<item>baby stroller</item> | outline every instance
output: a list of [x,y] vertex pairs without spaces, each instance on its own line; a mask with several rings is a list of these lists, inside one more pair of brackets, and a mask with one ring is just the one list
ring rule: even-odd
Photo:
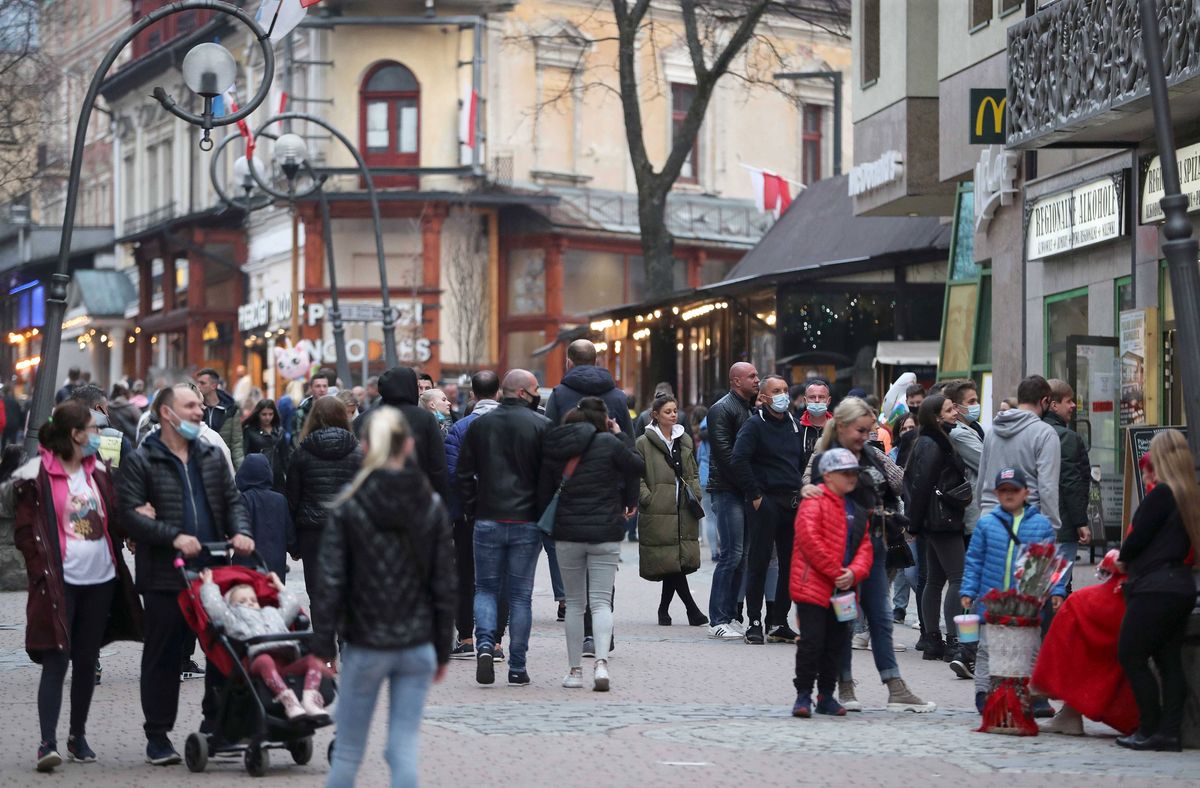
[[[308,764],[313,754],[313,731],[331,724],[330,719],[318,720],[307,717],[288,720],[268,688],[249,674],[244,662],[249,646],[278,641],[299,641],[303,654],[314,636],[309,620],[303,611],[297,616],[290,633],[265,635],[239,641],[227,636],[222,627],[210,620],[200,600],[200,579],[180,555],[175,562],[187,586],[180,594],[179,602],[188,625],[195,633],[208,661],[209,669],[218,671],[226,680],[217,692],[215,718],[211,719],[212,732],[192,732],[185,741],[184,756],[188,770],[203,773],[210,757],[242,758],[246,772],[255,777],[264,776],[269,767],[269,749],[286,749],[298,765]],[[252,585],[261,606],[278,606],[278,594],[268,577],[269,571],[261,557],[254,552],[255,567],[232,565],[232,554],[226,542],[202,544],[204,554],[222,558],[227,564],[212,567],[213,580],[223,594],[236,584]],[[323,677],[320,692],[328,708],[335,696],[337,687],[331,678]],[[285,680],[294,691],[302,689],[303,676],[284,676]]]

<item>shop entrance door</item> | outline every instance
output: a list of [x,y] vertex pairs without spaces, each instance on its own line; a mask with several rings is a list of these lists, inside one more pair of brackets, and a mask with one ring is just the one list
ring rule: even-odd
[[1120,529],[1123,483],[1120,450],[1119,414],[1120,410],[1120,372],[1119,343],[1117,338],[1073,335],[1067,337],[1067,379],[1076,394],[1077,407],[1072,427],[1082,436],[1087,446],[1093,470],[1099,470],[1099,507],[1088,507],[1092,514],[1098,513],[1103,522],[1093,522],[1093,537],[1095,541],[1103,541],[1107,532]]

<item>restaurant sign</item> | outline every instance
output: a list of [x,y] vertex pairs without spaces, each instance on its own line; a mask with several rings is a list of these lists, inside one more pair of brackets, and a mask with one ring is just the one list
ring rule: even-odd
[[1125,233],[1123,202],[1125,173],[1123,171],[1087,182],[1069,190],[1041,197],[1030,205],[1027,232],[1027,260],[1039,260],[1117,238]]
[[[1176,155],[1181,193],[1188,197],[1188,212],[1200,211],[1200,142],[1177,150]],[[1144,224],[1159,222],[1165,218],[1159,202],[1164,195],[1162,177],[1161,158],[1156,155],[1151,159],[1143,177],[1141,196],[1140,221]]]

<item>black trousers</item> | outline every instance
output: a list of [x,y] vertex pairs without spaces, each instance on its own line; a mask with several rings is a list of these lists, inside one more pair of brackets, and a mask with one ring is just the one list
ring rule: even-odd
[[[174,728],[177,716],[180,684],[180,669],[186,633],[190,632],[179,607],[177,594],[170,592],[151,592],[143,594],[143,616],[144,644],[141,662],[140,693],[144,719],[144,729],[148,739],[165,735]],[[204,719],[215,718],[216,692],[225,680],[210,664],[205,672],[205,691],[202,707]]]
[[473,639],[474,564],[473,543],[474,522],[461,516],[453,524],[453,536],[455,549],[458,591],[455,620],[459,641]]
[[[746,600],[747,622],[761,621],[762,603],[765,591],[765,581],[771,558],[772,546],[777,554],[779,570],[774,599],[785,600],[790,598],[789,581],[796,511],[790,507],[790,498],[782,499],[776,496],[766,495],[757,511],[751,506],[747,507],[747,518],[748,541],[746,575]],[[777,620],[765,622],[767,631],[774,626],[787,623],[786,605],[775,605],[772,612]]]
[[927,556],[927,537],[919,534],[916,538],[916,549],[918,557],[918,579],[916,588],[914,589],[917,603],[918,620],[921,634],[925,636],[927,629],[922,602],[925,587],[928,581],[929,563]]
[[72,670],[70,697],[71,701],[69,732],[71,736],[84,735],[95,684],[95,666],[106,628],[117,580],[113,579],[105,583],[79,586],[64,583],[70,652],[58,651],[45,652],[42,656],[42,670],[38,692],[38,707],[41,738],[43,742],[56,742],[56,732],[61,709],[64,683],[69,662]]
[[[1137,593],[1128,596],[1125,616],[1122,622],[1118,644],[1118,658],[1130,682],[1140,713],[1140,731],[1147,735],[1158,733],[1179,737],[1187,688],[1181,653],[1186,629],[1195,600],[1193,595]],[[1161,696],[1159,683],[1149,665],[1152,658],[1161,680]]]
[[[960,585],[964,573],[965,553],[962,535],[957,533],[930,533],[925,536],[926,550],[923,563],[927,566],[926,579],[920,599],[924,632],[940,636],[941,630],[939,623],[944,614],[947,637],[958,637],[953,618],[960,610]],[[943,599],[943,589],[947,592]]]
[[819,696],[833,697],[839,672],[839,663],[851,633],[850,622],[838,622],[831,606],[821,606],[804,603],[796,603],[796,612],[800,630],[796,654],[794,686],[799,694],[811,694],[815,681]]

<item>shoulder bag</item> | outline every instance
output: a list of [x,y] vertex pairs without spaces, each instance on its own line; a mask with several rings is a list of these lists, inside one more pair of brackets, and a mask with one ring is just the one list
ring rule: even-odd
[[666,458],[675,475],[680,486],[682,503],[697,521],[705,517],[705,512],[700,501],[696,499],[690,488],[682,476],[680,468],[676,466],[668,450],[653,439],[647,436],[648,441],[652,443]]
[[539,530],[548,536],[552,535],[556,519],[558,504],[562,493],[567,483],[574,473],[599,431],[597,430],[589,439],[580,455],[569,459],[564,468],[562,480],[553,497],[536,524]]

